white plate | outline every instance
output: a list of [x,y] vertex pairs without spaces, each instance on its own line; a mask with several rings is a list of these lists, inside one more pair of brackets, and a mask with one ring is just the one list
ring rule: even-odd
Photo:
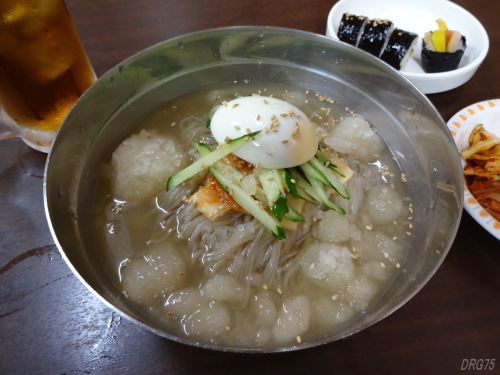
[[[494,99],[481,102],[471,105],[461,110],[450,119],[447,124],[458,148],[459,152],[463,151],[469,147],[468,138],[474,127],[479,124],[483,124],[486,130],[500,137],[500,99]],[[500,223],[481,207],[469,191],[467,187],[464,188],[464,207],[467,211],[474,219],[494,236],[500,240]],[[462,169],[465,165],[465,161],[462,159]]]
[[[396,27],[419,34],[419,40],[405,70],[400,72],[405,76],[423,92],[427,94],[446,91],[459,86],[468,81],[473,75],[486,56],[489,48],[489,42],[487,34],[483,26],[473,15],[463,8],[448,0],[340,0],[331,10],[328,18],[326,35],[333,38],[338,39],[336,34],[343,14],[348,13],[366,17],[392,20]],[[441,73],[425,73],[421,64],[422,39],[425,32],[439,29],[436,20],[440,18],[445,22],[450,30],[456,30],[466,37],[467,47],[458,69],[453,71]]]

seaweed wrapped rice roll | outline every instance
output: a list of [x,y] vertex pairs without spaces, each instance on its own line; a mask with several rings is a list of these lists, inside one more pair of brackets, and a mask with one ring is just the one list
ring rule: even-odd
[[404,70],[418,39],[418,35],[401,29],[396,28],[391,35],[385,48],[380,57],[383,61],[387,63],[397,70]]
[[338,34],[338,39],[353,46],[357,47],[360,37],[363,33],[364,28],[368,18],[361,16],[352,15],[348,13],[344,13],[339,25]]
[[466,39],[457,31],[448,30],[447,25],[440,19],[436,21],[439,25],[439,29],[432,32],[428,32],[424,34],[421,57],[423,69],[427,73],[436,73],[449,71],[457,69],[466,48]]
[[359,40],[358,47],[363,50],[377,57],[379,57],[382,52],[383,51],[391,33],[394,28],[392,21],[386,20],[375,19],[371,19],[366,22],[364,30]]

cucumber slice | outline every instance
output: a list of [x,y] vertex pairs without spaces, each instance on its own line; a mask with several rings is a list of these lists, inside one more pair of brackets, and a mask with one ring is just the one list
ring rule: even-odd
[[290,168],[286,168],[282,170],[282,177],[285,184],[287,190],[294,198],[298,198],[299,196],[298,195],[297,188],[296,184],[291,181],[293,179],[292,176],[291,170]]
[[332,187],[331,184],[328,180],[324,175],[324,174],[307,162],[305,163],[300,165],[300,167],[306,176],[307,177],[311,177],[317,181],[321,182],[324,185],[328,187]]
[[[317,201],[320,201],[320,197],[315,191],[308,181],[301,176],[297,170],[293,168],[292,171],[292,176],[296,182],[297,186],[298,187],[302,189],[307,194],[312,198]],[[304,200],[308,201],[310,200],[306,199]],[[303,199],[305,198],[300,197]]]
[[272,216],[260,208],[256,200],[245,192],[243,190],[239,185],[231,181],[232,177],[230,173],[222,173],[223,170],[217,166],[211,166],[210,172],[222,187],[224,190],[228,191],[236,202],[249,214],[253,216],[261,222],[266,228],[270,230],[273,236],[279,240],[286,239],[286,235],[284,230]]
[[[218,167],[219,169],[223,170],[230,175],[233,179],[235,181],[241,182],[245,176],[235,168],[222,162],[223,161],[216,161],[213,165]],[[207,145],[193,141],[194,145],[201,157],[203,157],[211,153],[212,151]]]
[[301,188],[298,186],[296,187],[297,191],[297,197],[306,201],[313,204],[317,204],[317,201],[313,198]]
[[170,177],[167,183],[167,191],[180,184],[189,178],[195,175],[204,169],[209,167],[217,161],[240,148],[261,132],[262,131],[251,133],[230,141],[230,142],[224,144],[209,154],[201,158],[183,170]]
[[345,176],[340,170],[337,165],[334,164],[322,151],[318,150],[315,155],[318,160],[324,165],[331,169],[338,174],[343,177],[345,177]]
[[328,199],[325,192],[322,184],[313,177],[309,175],[305,174],[310,183],[313,188],[319,197],[320,198],[319,200],[329,208],[342,214],[345,214],[345,211],[341,208],[336,205]]
[[259,167],[255,172],[258,178],[261,183],[268,202],[271,211],[276,217],[280,222],[283,216],[288,212],[288,206],[287,201],[284,190],[280,185],[280,178],[279,173],[275,172],[275,170]]
[[303,216],[295,210],[289,207],[289,212],[284,215],[286,217],[295,222],[305,222],[305,220]]
[[331,185],[331,187],[345,199],[349,199],[350,197],[345,187],[338,179],[332,171],[321,163],[317,158],[312,158],[308,163],[318,170],[327,178]]
[[204,157],[210,154],[212,151],[208,146],[202,143],[199,143],[193,140],[194,141],[192,141],[197,151],[200,156],[200,158]]

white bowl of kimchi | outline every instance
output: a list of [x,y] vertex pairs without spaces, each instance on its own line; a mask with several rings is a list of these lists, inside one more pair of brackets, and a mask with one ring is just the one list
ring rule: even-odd
[[[463,109],[453,116],[447,124],[462,157],[462,165],[466,182],[464,189],[464,207],[467,211],[477,222],[498,239],[500,239],[500,99],[493,99],[473,104]],[[476,135],[471,137],[472,132]]]

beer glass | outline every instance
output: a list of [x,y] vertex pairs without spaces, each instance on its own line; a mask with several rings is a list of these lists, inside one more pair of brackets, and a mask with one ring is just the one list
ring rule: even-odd
[[0,139],[6,139],[18,135],[31,147],[40,151],[48,152],[59,127],[66,114],[78,98],[96,79],[95,74],[81,43],[63,0],[0,0]]

